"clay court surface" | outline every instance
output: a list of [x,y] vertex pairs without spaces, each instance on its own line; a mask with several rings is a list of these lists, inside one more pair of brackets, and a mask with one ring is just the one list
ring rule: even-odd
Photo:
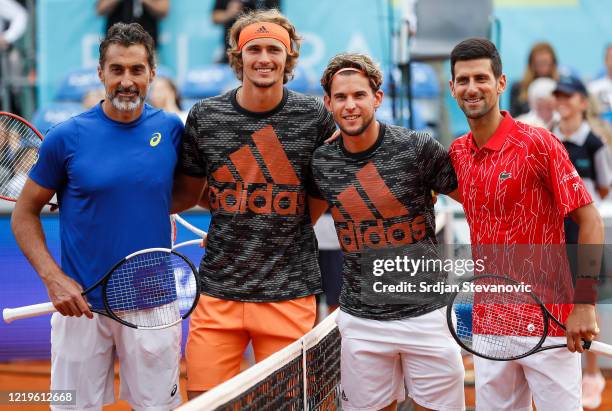
[[[44,391],[48,390],[49,386],[50,363],[46,361],[29,361],[25,362],[0,363],[0,390],[7,391],[15,390]],[[602,405],[596,411],[612,410],[612,370],[606,370],[605,374],[607,381],[606,389],[604,393]],[[20,409],[31,411],[48,410],[50,407],[43,405],[25,405],[22,403],[18,405],[0,405],[0,411],[8,411]],[[121,402],[104,408],[105,411],[130,411],[128,404],[124,402]],[[466,384],[466,403],[468,407],[474,407],[474,389],[470,386]],[[184,390],[185,382],[185,368],[184,363],[181,366],[181,392],[184,400],[187,398]],[[118,393],[118,377],[115,380],[115,392]]]

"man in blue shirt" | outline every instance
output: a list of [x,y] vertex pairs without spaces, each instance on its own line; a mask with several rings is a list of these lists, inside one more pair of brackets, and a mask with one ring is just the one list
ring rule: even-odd
[[[171,409],[181,404],[178,392],[181,325],[158,331],[146,331],[131,329],[105,317],[93,314],[88,306],[98,307],[102,304],[100,293],[81,296],[82,291],[92,285],[120,259],[142,248],[170,247],[169,215],[172,183],[183,126],[179,118],[144,104],[148,88],[155,76],[154,46],[151,37],[137,24],[119,23],[110,28],[100,46],[99,77],[105,88],[106,98],[89,110],[52,128],[43,142],[37,163],[33,168],[13,213],[12,228],[18,244],[45,284],[51,300],[58,311],[51,319],[52,356],[51,389],[76,390],[76,408],[82,410],[100,410],[104,404],[114,402],[113,383],[113,365],[115,353],[121,362],[121,397],[135,410]],[[56,193],[60,205],[61,267],[54,261],[47,248],[40,221],[40,211]]]

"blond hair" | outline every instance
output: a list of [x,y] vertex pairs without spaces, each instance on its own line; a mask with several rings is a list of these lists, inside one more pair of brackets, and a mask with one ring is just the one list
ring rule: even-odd
[[239,80],[243,81],[243,69],[242,52],[238,45],[240,34],[243,29],[252,24],[260,22],[267,22],[274,23],[281,26],[288,31],[291,43],[291,49],[288,53],[285,65],[283,83],[286,83],[293,78],[293,71],[297,63],[301,43],[301,39],[292,23],[276,9],[268,10],[255,10],[240,16],[232,26],[230,30],[229,39],[230,46],[227,52],[229,63]]

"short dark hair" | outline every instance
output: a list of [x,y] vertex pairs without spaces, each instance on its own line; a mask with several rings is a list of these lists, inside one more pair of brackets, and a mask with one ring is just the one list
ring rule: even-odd
[[150,68],[152,69],[156,67],[155,58],[155,49],[153,39],[149,33],[145,31],[141,25],[137,23],[123,23],[119,22],[110,27],[107,32],[105,37],[100,44],[99,49],[99,64],[102,69],[104,67],[106,52],[110,45],[115,44],[127,47],[134,45],[143,45],[147,53],[147,60]]
[[[370,57],[364,54],[354,53],[342,53],[333,57],[329,62],[321,78],[321,85],[328,96],[331,96],[331,90],[333,78],[338,71],[344,68],[354,68],[359,71],[367,77],[371,88],[374,94],[378,91],[383,81],[383,76],[380,70]],[[347,74],[354,73],[349,71]]]
[[454,47],[451,53],[451,71],[453,81],[455,76],[455,63],[458,61],[466,61],[486,58],[490,60],[492,68],[495,78],[499,78],[502,73],[502,62],[498,51],[495,45],[489,40],[482,38],[469,38],[461,42]]

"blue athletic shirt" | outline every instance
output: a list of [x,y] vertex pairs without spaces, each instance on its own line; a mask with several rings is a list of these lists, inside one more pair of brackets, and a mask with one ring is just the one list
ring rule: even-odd
[[[60,208],[61,266],[64,272],[77,281],[86,289],[105,274],[122,258],[138,250],[155,247],[170,248],[170,226],[169,217],[173,176],[184,126],[178,117],[147,105],[138,119],[129,123],[116,122],[106,116],[99,104],[91,109],[51,128],[43,141],[37,162],[30,172],[30,178],[43,187],[57,191]],[[87,296],[88,302],[96,308],[102,307],[101,293],[98,289]]]

